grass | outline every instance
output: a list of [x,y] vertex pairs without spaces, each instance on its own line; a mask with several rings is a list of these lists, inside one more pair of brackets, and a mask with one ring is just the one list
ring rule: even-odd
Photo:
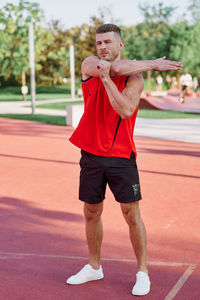
[[[70,96],[72,95],[62,94],[39,94],[39,92],[36,96],[36,100],[47,100],[60,99],[64,99],[72,97]],[[0,101],[23,101],[25,102],[23,103],[27,103],[31,101],[31,97],[29,94],[27,97],[27,101],[24,101],[23,97],[21,96],[23,95],[15,95],[3,94],[5,95],[0,94]]]
[[198,113],[190,113],[177,111],[161,110],[142,109],[139,109],[138,113],[138,117],[145,118],[162,119],[171,119],[188,118],[200,118],[200,114]]
[[[59,99],[71,98],[70,92],[70,88],[66,85],[63,85],[59,86],[38,86],[36,89],[36,100],[40,100]],[[23,101],[23,97],[21,93],[21,87],[0,87],[0,101]],[[29,94],[27,96],[27,101],[31,101],[31,95]],[[29,88],[29,92],[30,94],[30,86]]]
[[66,117],[62,116],[57,116],[45,115],[39,114],[35,115],[29,114],[0,114],[0,117],[4,117],[7,118],[23,120],[34,121],[46,124],[61,125],[66,125]]
[[53,109],[60,110],[65,110],[66,108],[66,106],[71,105],[77,105],[85,103],[81,100],[79,101],[71,101],[65,102],[55,103],[39,104],[37,106],[37,102],[36,105],[36,107],[39,108]]

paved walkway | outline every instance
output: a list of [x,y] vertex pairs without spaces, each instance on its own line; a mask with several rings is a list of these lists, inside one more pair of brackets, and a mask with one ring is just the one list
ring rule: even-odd
[[[190,142],[200,143],[200,118],[192,119],[155,119],[137,118],[135,130],[135,135],[138,136],[161,138],[172,140],[177,140],[181,141]],[[11,113],[20,114],[27,114],[31,113],[31,107],[26,107],[23,105],[29,105],[32,103],[28,102],[20,101],[18,102],[0,102],[0,114],[7,114]],[[58,110],[48,109],[36,108],[36,114],[44,114],[60,116],[66,116],[67,112],[64,110]],[[56,100],[47,100],[37,101],[37,104],[62,102],[71,101],[71,99],[58,99]]]
[[[8,102],[0,102],[0,114],[30,114],[32,111],[31,102],[29,101],[26,102],[22,101],[10,101]],[[41,108],[36,108],[35,110],[36,114],[42,114],[62,116],[66,116],[66,111],[62,110],[45,109]],[[38,101],[37,99],[37,104],[57,103],[72,101],[72,99],[58,99],[54,100],[44,100]]]
[[166,139],[173,140],[188,142],[200,143],[200,118],[192,119],[155,119],[137,118],[136,122],[135,131],[135,135],[138,136],[150,137]]

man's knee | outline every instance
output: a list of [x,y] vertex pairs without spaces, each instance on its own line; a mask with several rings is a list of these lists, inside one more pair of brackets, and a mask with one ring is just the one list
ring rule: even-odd
[[125,203],[121,203],[121,209],[124,217],[128,225],[132,226],[136,226],[140,224],[142,221],[140,213],[139,204],[138,200],[137,202]]
[[103,202],[96,204],[91,204],[85,203],[84,206],[84,213],[86,221],[98,221],[100,219],[103,209]]

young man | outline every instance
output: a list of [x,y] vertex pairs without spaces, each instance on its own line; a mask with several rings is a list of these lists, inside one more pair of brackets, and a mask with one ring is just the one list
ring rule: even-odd
[[184,103],[185,101],[185,97],[188,91],[188,89],[193,87],[193,84],[192,77],[186,70],[185,73],[181,75],[180,79],[181,87],[181,91],[179,97],[179,101],[180,103]]
[[84,113],[77,128],[69,140],[80,149],[82,156],[80,162],[81,167],[79,197],[84,203],[84,211],[86,226],[86,233],[89,252],[89,263],[79,272],[66,280],[67,284],[81,284],[89,281],[102,279],[104,277],[102,268],[100,264],[100,253],[103,233],[102,228],[101,216],[103,209],[103,203],[107,183],[121,207],[122,213],[129,227],[130,239],[136,256],[138,267],[137,279],[132,291],[133,295],[146,295],[150,290],[150,281],[148,275],[146,259],[146,234],[144,225],[140,215],[139,202],[141,198],[139,179],[136,162],[136,151],[133,136],[134,126],[143,85],[143,78],[139,73],[150,70],[164,71],[181,69],[182,65],[178,62],[169,61],[162,58],[152,61],[142,61],[120,60],[120,53],[124,45],[121,39],[120,29],[112,24],[104,24],[96,29],[96,39],[97,57],[87,57],[82,64],[82,86],[85,104]]

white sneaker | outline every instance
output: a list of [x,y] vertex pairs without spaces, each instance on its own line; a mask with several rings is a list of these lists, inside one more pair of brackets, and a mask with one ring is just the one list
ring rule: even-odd
[[90,281],[103,279],[104,277],[103,271],[101,265],[100,268],[97,270],[93,269],[91,265],[89,264],[87,264],[76,274],[68,278],[66,282],[68,284],[73,284],[73,285],[85,283]]
[[139,271],[136,275],[136,282],[132,290],[132,294],[135,295],[140,296],[148,294],[150,290],[150,280],[148,274],[145,272]]

